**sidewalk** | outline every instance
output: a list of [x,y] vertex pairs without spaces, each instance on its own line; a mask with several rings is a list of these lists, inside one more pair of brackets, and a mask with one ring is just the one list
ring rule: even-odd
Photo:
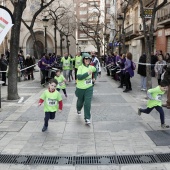
[[[2,110],[0,113],[0,150],[1,154],[41,155],[71,155],[75,156],[80,155],[115,155],[138,154],[161,153],[166,153],[170,152],[169,146],[156,146],[154,142],[149,138],[145,131],[156,130],[161,130],[160,125],[159,115],[155,110],[149,115],[142,114],[141,118],[137,114],[137,107],[146,105],[145,92],[140,92],[139,81],[139,76],[136,74],[132,81],[132,92],[128,93],[122,93],[123,90],[118,88],[120,82],[116,82],[107,76],[103,70],[102,77],[98,79],[94,88],[94,92],[91,111],[92,115],[92,124],[88,126],[84,124],[83,113],[79,117],[76,112],[76,103],[77,97],[74,95],[75,85],[72,81],[67,87],[68,99],[65,98],[62,92],[63,102],[64,107],[62,113],[57,113],[54,121],[50,120],[47,132],[41,132],[44,116],[43,107],[37,107],[40,94],[46,89],[40,86],[39,72],[35,72],[35,80],[23,81],[18,83],[18,92],[20,97],[24,97],[23,103],[18,104],[17,100],[10,102],[6,100],[7,91],[7,87],[2,87]],[[105,166],[38,166],[14,165],[10,165],[0,164],[0,169],[34,169],[79,170],[79,169],[83,170],[87,169],[92,170],[105,170],[109,169],[116,170],[153,170],[157,169],[166,170],[170,169],[170,164],[149,164],[137,165]],[[170,117],[169,110],[164,109],[166,117],[166,123],[170,125]],[[153,81],[154,86],[157,84],[155,78]]]

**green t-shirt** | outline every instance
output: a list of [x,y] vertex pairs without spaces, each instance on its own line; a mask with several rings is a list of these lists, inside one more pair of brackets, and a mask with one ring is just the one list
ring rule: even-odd
[[148,100],[147,105],[148,108],[151,108],[155,106],[162,106],[162,100],[161,102],[162,98],[162,97],[165,92],[166,91],[162,91],[160,88],[160,86],[158,86],[156,87],[148,90],[148,91],[152,96],[153,99],[158,99],[158,97],[160,101],[156,100],[150,100],[152,99]]
[[71,70],[73,70],[73,64],[74,58],[71,58],[70,69]]
[[61,89],[65,89],[66,87],[66,85],[64,81],[65,81],[65,79],[63,75],[58,76],[60,77],[56,76],[53,78],[56,79],[58,83],[57,88]]
[[75,68],[79,69],[78,68],[81,64],[82,66],[82,56],[76,56],[75,59]]
[[54,92],[50,93],[48,89],[47,90],[46,89],[40,97],[40,98],[44,100],[44,112],[54,112],[58,111],[58,102],[62,100],[61,94],[56,90]]
[[71,58],[69,56],[66,60],[65,57],[62,57],[61,61],[63,64],[63,70],[70,70]]
[[83,63],[82,65],[78,67],[77,76],[77,85],[76,87],[80,89],[86,89],[92,86],[92,74],[90,75],[88,75],[88,73],[91,69],[92,72],[96,72],[96,68],[94,66],[88,65],[90,66],[85,66]]

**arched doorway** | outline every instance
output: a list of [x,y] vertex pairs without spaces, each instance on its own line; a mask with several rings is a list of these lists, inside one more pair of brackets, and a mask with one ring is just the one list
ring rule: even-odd
[[[44,46],[42,42],[40,41],[36,41],[37,48],[38,50],[38,55],[39,53],[41,57],[44,52]],[[34,42],[33,47],[34,55],[37,60],[38,58],[36,50],[35,45],[35,44]]]

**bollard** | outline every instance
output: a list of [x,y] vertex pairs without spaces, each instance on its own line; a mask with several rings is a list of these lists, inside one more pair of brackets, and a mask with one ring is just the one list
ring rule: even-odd
[[0,112],[1,110],[1,89],[2,85],[4,82],[5,81],[0,81]]

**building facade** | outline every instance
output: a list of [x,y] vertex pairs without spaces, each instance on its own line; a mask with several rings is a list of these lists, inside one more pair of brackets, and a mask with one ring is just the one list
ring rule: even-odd
[[[47,53],[54,53],[55,51],[55,40],[57,43],[57,55],[61,55],[60,46],[60,39],[62,38],[62,42],[63,46],[62,47],[63,53],[67,51],[66,46],[67,42],[65,37],[61,37],[59,32],[54,26],[54,20],[50,19],[49,20],[47,26]],[[37,18],[34,24],[33,28],[36,38],[39,51],[40,54],[43,54],[45,51],[45,29],[43,25],[43,21],[42,20],[44,16],[46,16],[50,18],[49,14],[42,12]],[[28,54],[36,56],[35,47],[35,45],[32,38],[29,30],[25,27],[23,23],[22,22],[20,33],[20,41],[19,48],[23,50],[24,54]],[[32,17],[35,12],[39,7],[39,0],[28,0],[27,3],[26,9],[25,9],[22,17],[25,22],[29,25],[30,25]],[[10,31],[1,45],[0,48],[0,53],[4,53],[5,50],[10,48]],[[74,37],[75,35],[67,37],[69,38],[70,50],[70,54],[75,55],[76,51],[76,43]],[[12,11],[13,11],[13,7],[10,1],[11,0],[1,0],[1,5],[5,6]],[[73,0],[68,0],[67,3],[63,3],[67,9],[68,5],[69,6],[69,10],[74,10],[73,5]],[[58,1],[56,3],[55,0],[50,8],[54,8],[57,7]],[[55,37],[55,31],[56,33],[56,40]]]

